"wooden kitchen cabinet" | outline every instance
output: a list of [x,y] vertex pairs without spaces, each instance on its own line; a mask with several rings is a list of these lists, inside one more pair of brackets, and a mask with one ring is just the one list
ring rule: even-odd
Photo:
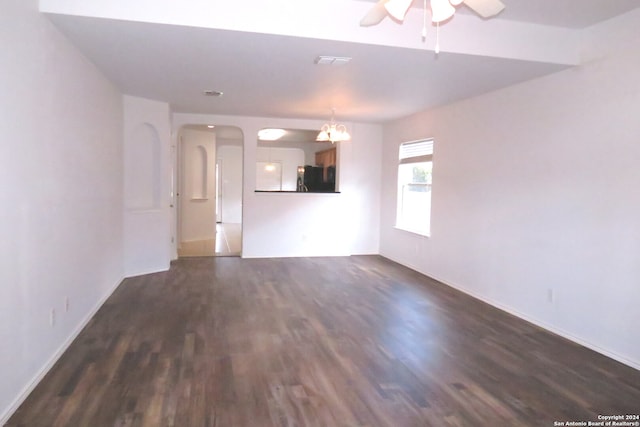
[[328,181],[327,173],[328,167],[332,166],[336,167],[337,155],[336,147],[331,148],[315,153],[315,162],[317,166],[323,166],[323,181],[326,182]]

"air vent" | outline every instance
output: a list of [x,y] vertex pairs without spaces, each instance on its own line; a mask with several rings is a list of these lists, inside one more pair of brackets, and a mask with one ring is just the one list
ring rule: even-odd
[[314,63],[318,65],[331,65],[336,66],[345,65],[353,59],[351,57],[347,57],[325,56],[319,56],[315,58]]
[[220,91],[210,90],[204,90],[203,94],[206,96],[217,97],[221,97],[223,94],[224,93]]

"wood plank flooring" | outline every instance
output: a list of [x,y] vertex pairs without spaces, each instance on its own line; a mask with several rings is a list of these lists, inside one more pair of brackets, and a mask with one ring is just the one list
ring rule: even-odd
[[339,258],[255,259],[225,258],[187,258],[174,262],[170,271],[125,280],[9,422],[7,426],[252,426],[553,426],[555,421],[596,421],[599,414],[638,414],[640,410],[640,372],[558,337],[376,255]]

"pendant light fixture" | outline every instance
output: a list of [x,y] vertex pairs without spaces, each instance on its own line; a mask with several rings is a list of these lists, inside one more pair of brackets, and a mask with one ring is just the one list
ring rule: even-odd
[[341,124],[337,124],[335,121],[335,109],[332,109],[331,121],[323,125],[315,141],[324,142],[331,142],[332,144],[336,142],[346,141],[351,139],[350,135],[347,130],[345,125]]
[[274,163],[272,162],[271,157],[271,147],[269,147],[268,150],[268,161],[264,168],[266,172],[274,172],[276,169],[276,167]]

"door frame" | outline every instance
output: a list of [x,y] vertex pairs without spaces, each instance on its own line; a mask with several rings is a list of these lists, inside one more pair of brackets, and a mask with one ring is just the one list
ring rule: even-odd
[[[172,199],[172,208],[175,209],[175,219],[172,223],[172,232],[173,254],[172,259],[178,259],[178,248],[180,244],[181,238],[183,199],[183,167],[182,151],[183,137],[182,133],[183,129],[192,126],[206,128],[211,123],[199,123],[195,122],[181,124],[175,135],[175,145],[172,146],[172,156],[173,166],[171,187]],[[241,160],[240,165],[242,169],[240,187],[241,185],[241,205],[243,210],[244,202],[244,192],[245,170],[244,166],[245,148],[245,139],[244,130],[239,125],[222,125],[215,125],[214,129],[228,127],[236,128],[240,132],[241,136],[240,146],[242,150]],[[215,158],[216,172],[216,178],[222,177],[222,166],[218,169],[219,159],[217,154],[218,141],[216,137],[216,154]],[[215,192],[216,203],[218,203],[219,193],[221,185],[221,180],[216,179]],[[244,233],[244,215],[241,211],[241,233]],[[217,214],[214,220],[214,226],[217,226]],[[242,240],[240,248],[240,256],[242,256]]]

